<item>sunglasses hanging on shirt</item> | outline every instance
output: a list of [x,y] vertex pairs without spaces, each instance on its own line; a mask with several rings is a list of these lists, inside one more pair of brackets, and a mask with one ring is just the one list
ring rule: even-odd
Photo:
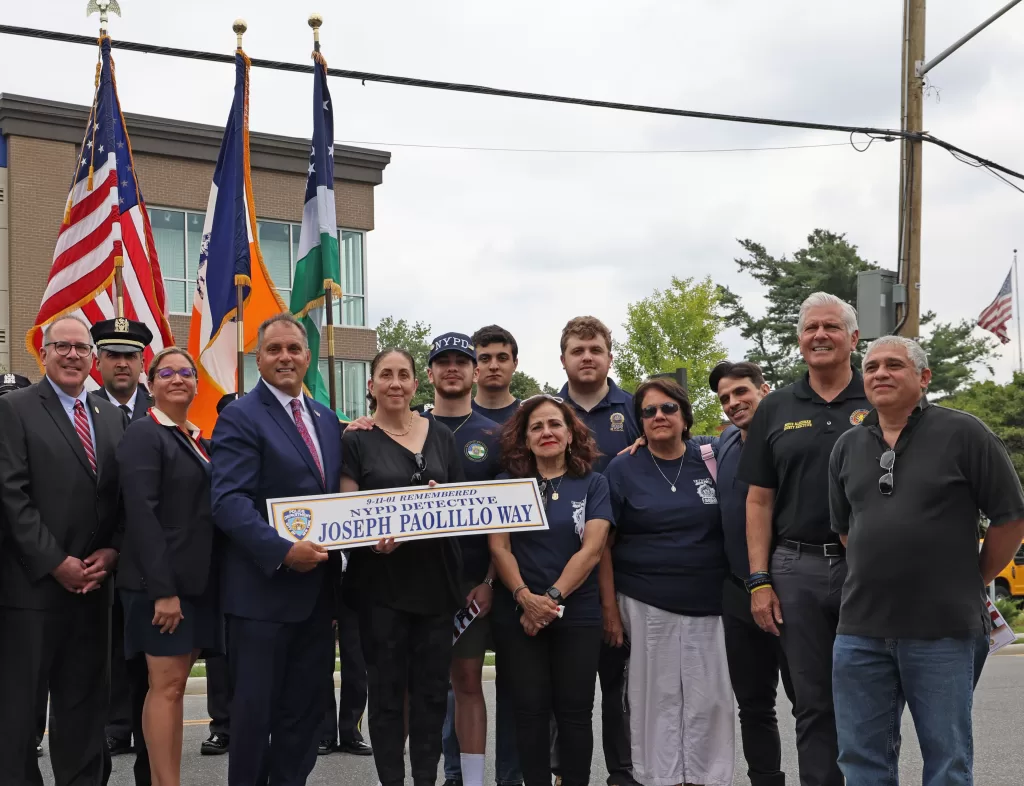
[[426,468],[426,465],[424,457],[422,453],[416,453],[413,457],[416,464],[417,470],[412,476],[410,482],[411,485],[421,485],[424,483],[423,474]]
[[880,468],[886,471],[878,480],[879,489],[881,494],[887,496],[892,494],[894,489],[894,476],[893,472],[896,456],[895,451],[890,449],[885,451],[881,456],[879,462]]

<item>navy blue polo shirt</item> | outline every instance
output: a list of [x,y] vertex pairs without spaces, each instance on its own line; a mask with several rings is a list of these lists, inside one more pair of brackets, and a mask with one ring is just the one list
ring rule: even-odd
[[564,385],[558,396],[574,407],[577,414],[592,432],[601,454],[593,464],[592,470],[596,472],[604,472],[611,460],[624,449],[632,445],[642,433],[635,421],[632,395],[618,387],[613,380],[608,379],[609,390],[605,397],[588,413],[569,397],[568,384]]
[[[468,416],[452,417],[435,416],[430,410],[421,414],[444,425],[453,432],[462,467],[467,481],[471,482],[493,480],[501,472],[499,442],[500,426],[476,412],[471,412]],[[458,538],[463,557],[463,579],[476,585],[482,582],[489,570],[491,559],[486,535],[466,535]]]
[[645,446],[632,455],[626,454],[613,458],[605,473],[609,484],[616,525],[613,561],[616,590],[629,598],[677,614],[700,616],[721,614],[722,583],[726,574],[726,559],[718,496],[714,480],[700,453],[700,441],[691,439],[682,458],[669,461],[655,458]]
[[488,419],[502,426],[514,415],[521,405],[521,401],[517,398],[513,403],[505,407],[494,409],[486,408],[477,404],[475,400],[472,403],[473,410]]
[[746,499],[749,485],[738,478],[740,459],[744,444],[741,431],[736,426],[729,426],[721,435],[717,457],[719,501],[726,554],[730,571],[739,578],[745,581],[749,578],[749,561],[746,536]]
[[[570,559],[580,550],[587,520],[600,519],[614,522],[608,484],[602,475],[592,472],[581,478],[563,476],[560,481],[556,480],[558,499],[553,499],[549,486],[547,508],[548,530],[510,534],[512,552],[516,559],[523,581],[534,594],[542,594],[557,581]],[[563,617],[551,624],[569,626],[600,626],[602,619],[596,566],[581,585],[567,597]],[[506,590],[495,594],[496,619],[504,623],[519,624],[519,615],[510,591]]]

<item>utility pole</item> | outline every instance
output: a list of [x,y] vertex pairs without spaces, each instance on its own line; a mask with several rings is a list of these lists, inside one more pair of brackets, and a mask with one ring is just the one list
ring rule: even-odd
[[[922,160],[923,143],[920,138],[912,139],[901,140],[901,167],[899,205],[899,266],[900,282],[906,286],[906,301],[899,315],[897,333],[916,339],[920,333],[921,260]],[[929,62],[925,61],[925,34],[926,0],[904,0],[902,78],[901,129],[912,134],[923,134],[923,104],[925,79],[928,72],[1022,1],[1011,0],[985,20],[944,50]]]
[[[900,214],[900,277],[906,288],[906,300],[900,320],[902,335],[914,338],[920,335],[920,276],[923,143],[920,138],[910,139],[904,138],[901,143]],[[919,134],[923,131],[924,74],[920,71],[924,63],[926,0],[904,0],[903,74],[903,107],[902,130]]]

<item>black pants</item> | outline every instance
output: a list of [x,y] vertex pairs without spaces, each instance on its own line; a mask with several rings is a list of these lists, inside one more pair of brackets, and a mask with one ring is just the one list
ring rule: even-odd
[[56,786],[94,786],[102,781],[105,765],[109,760],[104,735],[108,698],[109,625],[108,588],[84,596],[72,597],[60,609],[38,610],[0,607],[0,781],[3,786],[40,786],[43,782],[36,755],[36,726],[40,711],[40,684],[48,685],[50,700],[49,752]]
[[337,626],[336,630],[340,657],[340,675],[341,685],[339,699],[335,702],[333,674],[328,684],[329,706],[322,725],[319,737],[321,741],[346,742],[364,742],[361,731],[362,721],[367,702],[367,682],[366,665],[360,640],[358,614],[344,602],[339,601],[336,605]]
[[[131,744],[133,734],[131,684],[124,652],[124,613],[120,598],[120,593],[116,592],[111,612],[110,702],[105,729],[105,735],[121,741]],[[140,728],[137,736],[141,736]]]
[[382,786],[403,786],[405,778],[404,754],[405,740],[404,718],[406,698],[408,693],[409,756],[414,786],[435,785],[441,755],[442,729],[446,713],[452,642],[452,615],[423,616],[368,604],[359,609],[360,636],[365,659],[368,688],[369,727],[378,777]]
[[131,699],[132,726],[134,736],[135,760],[133,766],[134,777],[136,786],[150,786],[152,779],[148,750],[144,736],[142,722],[145,701],[148,691],[148,668],[145,654],[140,654],[130,660],[126,660],[126,667]]
[[558,731],[559,768],[564,786],[584,786],[588,785],[593,751],[592,716],[602,634],[600,626],[549,628],[533,637],[527,636],[519,624],[494,624],[494,631],[509,673],[516,704],[517,741],[525,786],[550,786],[551,776],[549,718],[554,714]]
[[776,701],[780,672],[786,695],[793,701],[793,691],[784,655],[778,638],[761,630],[754,621],[750,611],[750,595],[737,579],[727,578],[723,592],[723,623],[727,656],[731,680],[738,707],[743,750],[751,786],[785,786],[785,776],[781,769],[781,744],[776,713]]
[[230,737],[230,720],[231,682],[229,672],[229,659],[224,655],[211,655],[205,659],[207,679],[207,707],[211,720],[209,726],[210,733]]
[[784,651],[793,685],[798,760],[801,786],[843,786],[844,780],[838,765],[838,747],[832,687],[832,655],[838,624],[842,588],[847,572],[846,559],[825,557],[778,547],[772,555],[771,572],[784,623],[781,627],[781,645]]
[[327,604],[319,603],[309,619],[295,623],[260,621],[228,616],[228,645],[233,694],[230,713],[232,726],[229,751],[228,786],[303,786],[315,763],[317,750],[317,731],[324,712],[323,683],[333,667],[332,629]]

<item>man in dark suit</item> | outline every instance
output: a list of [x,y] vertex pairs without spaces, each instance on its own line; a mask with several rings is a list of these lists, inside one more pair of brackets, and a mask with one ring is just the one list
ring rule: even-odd
[[333,412],[303,394],[302,383],[311,358],[304,327],[291,315],[282,312],[260,325],[256,357],[261,379],[250,393],[224,409],[213,433],[212,506],[216,524],[227,537],[221,572],[222,602],[228,625],[229,671],[233,684],[228,780],[232,786],[297,786],[304,783],[315,763],[318,727],[324,716],[326,696],[323,687],[333,670],[332,590],[326,549],[308,541],[292,542],[278,535],[268,523],[266,499],[339,492],[341,471],[341,427]]
[[[148,754],[142,730],[142,712],[148,687],[148,672],[144,654],[127,661],[124,654],[124,613],[119,594],[115,592],[111,620],[110,703],[105,731],[106,744],[112,757],[132,751],[133,735],[136,757],[134,768],[136,786],[149,786],[151,779]],[[143,372],[143,353],[154,337],[146,324],[124,318],[99,321],[90,329],[97,351],[97,366],[103,380],[103,387],[95,393],[121,409],[131,422],[144,418],[153,402],[146,388],[139,383]]]
[[37,786],[42,783],[36,757],[34,719],[38,715],[39,684],[47,683],[51,699],[50,750],[55,786],[94,786],[101,782],[109,757],[104,742],[104,725],[108,701],[109,614],[112,583],[108,578],[116,562],[123,526],[115,450],[126,426],[126,417],[108,402],[85,391],[84,385],[92,364],[92,343],[87,325],[75,317],[62,317],[47,327],[41,354],[47,376],[36,385],[0,397],[0,522],[5,546],[0,556],[0,735],[0,782],[7,786]]

